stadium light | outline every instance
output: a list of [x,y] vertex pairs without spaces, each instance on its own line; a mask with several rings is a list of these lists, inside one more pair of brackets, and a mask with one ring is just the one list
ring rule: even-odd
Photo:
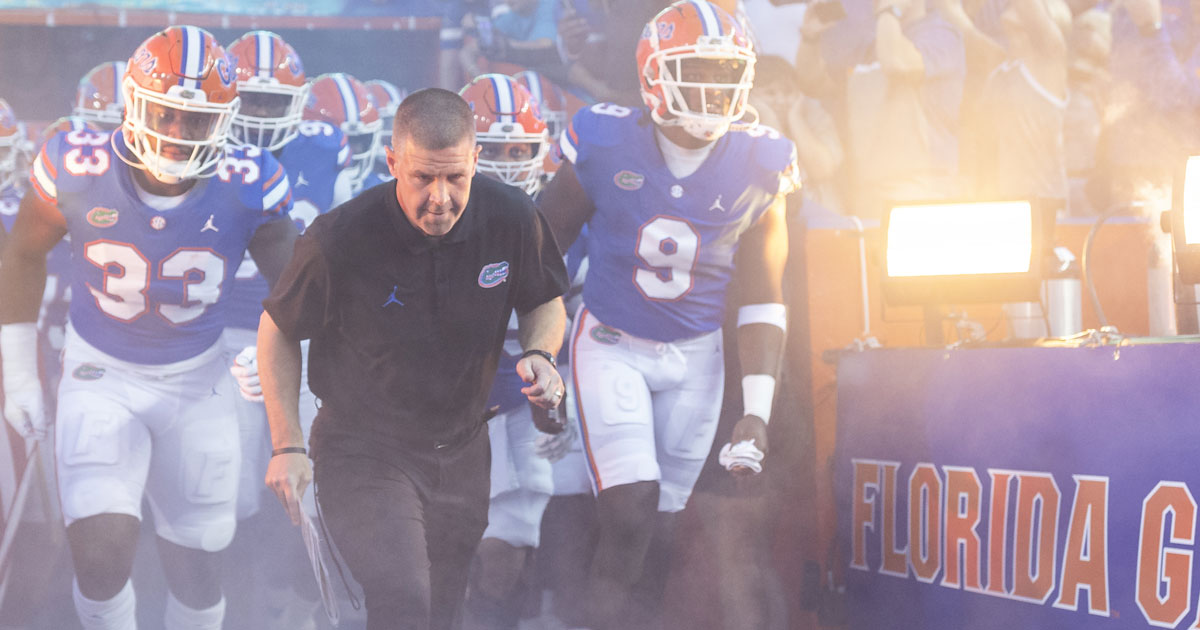
[[1050,247],[1054,216],[1047,208],[1029,201],[990,202],[899,205],[891,208],[884,220],[886,262],[883,289],[885,300],[891,305],[927,305],[1038,301],[1044,259]]

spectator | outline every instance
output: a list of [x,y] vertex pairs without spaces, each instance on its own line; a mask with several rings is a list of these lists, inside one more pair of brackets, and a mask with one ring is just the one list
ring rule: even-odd
[[958,127],[966,65],[962,37],[937,11],[928,11],[920,0],[877,0],[875,13],[876,31],[871,57],[854,68],[848,80],[846,98],[854,195],[851,201],[853,213],[868,217],[881,217],[885,201],[926,200],[955,196],[958,192]]
[[517,0],[497,5],[489,10],[488,3],[482,0],[455,0],[445,5],[441,35],[440,83],[450,89],[457,89],[474,77],[491,72],[510,74],[526,68],[536,69],[558,80],[565,79],[566,71],[558,52],[556,18],[557,0]]
[[844,154],[835,122],[819,101],[803,93],[795,70],[785,59],[770,55],[760,55],[757,60],[755,70],[755,86],[751,94],[751,102],[758,110],[761,123],[777,129],[796,144],[805,196],[816,200],[829,209],[840,210],[843,205],[840,201],[841,197],[834,182],[834,176],[843,163]]
[[1098,142],[1102,132],[1103,118],[1110,80],[1108,69],[1112,40],[1112,16],[1107,10],[1090,8],[1075,19],[1071,39],[1071,59],[1068,71],[1068,100],[1064,123],[1065,155],[1069,189],[1068,208],[1071,214],[1078,216],[1095,214],[1101,210],[1092,200],[1089,191],[1094,189],[1092,182],[1099,183],[1095,175]]
[[1099,160],[1109,184],[1106,204],[1126,205],[1134,201],[1166,200],[1170,181],[1175,169],[1194,143],[1194,113],[1200,104],[1200,87],[1177,57],[1162,23],[1162,8],[1160,0],[1125,0],[1114,15],[1111,66],[1113,81],[1111,97],[1106,109],[1106,126],[1100,143]]
[[1010,0],[1001,11],[1001,40],[1005,55],[1004,61],[989,74],[983,85],[980,103],[982,115],[980,127],[969,130],[980,138],[978,192],[985,198],[1037,198],[1065,200],[1067,196],[1064,139],[1064,118],[1067,105],[1066,41],[1061,29],[1052,17],[1046,0]]

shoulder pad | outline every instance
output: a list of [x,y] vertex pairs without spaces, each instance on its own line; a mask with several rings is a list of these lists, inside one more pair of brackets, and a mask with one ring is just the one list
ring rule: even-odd
[[115,167],[119,159],[113,152],[110,142],[110,134],[84,129],[72,131],[59,131],[44,144],[31,169],[31,181],[40,195],[45,199],[55,200],[60,191],[75,192],[84,190],[99,177]]
[[761,125],[752,129],[735,133],[744,133],[750,136],[753,142],[753,151],[757,165],[766,171],[781,174],[780,193],[788,194],[799,188],[800,182],[796,148],[794,143],[776,130],[768,126]]
[[247,208],[269,215],[277,215],[288,212],[291,207],[291,194],[289,181],[282,166],[271,153],[252,146],[241,145],[228,147],[217,167],[217,178],[222,182],[236,186],[239,201]]
[[303,121],[299,127],[299,134],[293,142],[303,142],[306,151],[310,151],[314,160],[324,160],[319,154],[332,154],[334,163],[342,167],[350,162],[350,151],[347,137],[341,129],[336,126],[324,121]]
[[563,134],[560,144],[564,157],[575,164],[585,154],[588,146],[608,147],[621,144],[628,133],[628,129],[639,124],[646,113],[643,108],[632,108],[610,103],[599,103],[582,109],[575,114],[567,129]]

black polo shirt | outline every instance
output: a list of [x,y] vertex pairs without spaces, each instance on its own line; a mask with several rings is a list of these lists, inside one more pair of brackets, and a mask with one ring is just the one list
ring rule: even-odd
[[397,200],[394,181],[374,187],[316,220],[296,242],[295,252],[264,306],[280,330],[291,339],[310,339],[309,386],[323,404],[311,436],[315,451],[322,441],[341,435],[413,446],[459,442],[479,428],[512,310],[523,314],[564,293],[568,286],[563,260],[549,230],[526,193],[478,175],[472,180],[469,202],[457,224],[442,239],[429,239],[406,219]]

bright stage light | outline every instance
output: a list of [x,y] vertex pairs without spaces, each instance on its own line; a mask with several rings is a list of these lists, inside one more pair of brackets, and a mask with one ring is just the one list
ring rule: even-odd
[[892,208],[885,218],[886,264],[884,283],[885,298],[892,304],[949,304],[1038,300],[1043,258],[1054,217],[1027,200],[994,202],[901,205]]

